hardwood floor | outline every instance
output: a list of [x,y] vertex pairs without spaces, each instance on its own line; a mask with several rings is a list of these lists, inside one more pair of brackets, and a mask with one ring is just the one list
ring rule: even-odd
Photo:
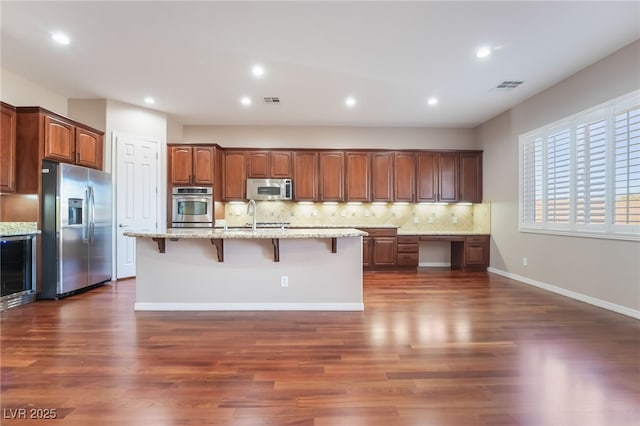
[[[41,301],[1,313],[2,425],[293,425],[338,426],[441,425],[640,426],[640,321],[529,287],[493,274],[431,270],[414,273],[365,273],[365,312],[134,312],[135,280],[122,281],[59,301]],[[57,421],[29,420],[32,415],[43,417],[47,409],[55,409]]]

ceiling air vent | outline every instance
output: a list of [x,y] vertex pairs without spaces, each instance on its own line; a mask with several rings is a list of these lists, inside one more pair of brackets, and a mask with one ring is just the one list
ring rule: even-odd
[[270,104],[275,104],[280,103],[280,101],[279,97],[264,97],[264,102]]
[[493,90],[509,91],[514,89],[523,84],[523,81],[515,81],[512,80],[508,81],[503,81],[496,85],[495,89]]

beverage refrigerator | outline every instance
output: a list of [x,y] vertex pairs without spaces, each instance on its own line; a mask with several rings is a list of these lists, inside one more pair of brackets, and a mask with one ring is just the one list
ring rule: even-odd
[[111,175],[105,172],[78,166],[53,162],[45,160],[43,164],[42,177],[42,285],[37,297],[41,299],[55,299],[70,295],[76,292],[112,280],[112,200]]

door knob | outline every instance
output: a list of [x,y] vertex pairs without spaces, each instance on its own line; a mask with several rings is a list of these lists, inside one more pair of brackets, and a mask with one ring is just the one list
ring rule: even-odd
[[123,228],[127,227],[127,225],[121,224],[119,224],[118,227]]

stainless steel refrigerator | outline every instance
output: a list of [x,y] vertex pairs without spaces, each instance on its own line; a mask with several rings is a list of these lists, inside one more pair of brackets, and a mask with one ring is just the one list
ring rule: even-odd
[[54,299],[70,295],[80,290],[112,280],[112,228],[111,205],[112,201],[111,174],[100,171],[74,165],[57,163],[44,160],[43,164],[42,177],[42,285],[37,297],[43,299]]

